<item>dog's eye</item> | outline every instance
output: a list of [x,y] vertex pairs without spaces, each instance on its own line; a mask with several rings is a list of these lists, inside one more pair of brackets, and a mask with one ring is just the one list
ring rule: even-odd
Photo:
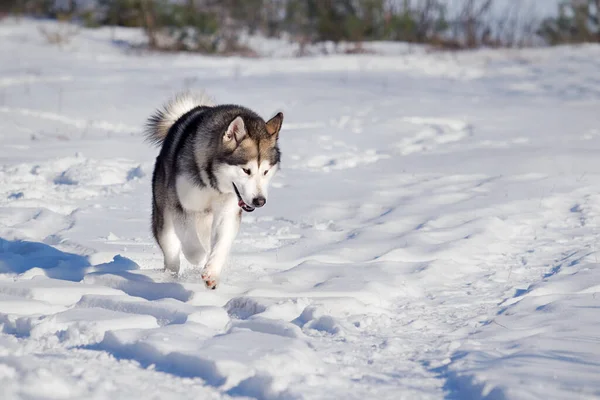
[[252,170],[243,168],[244,173],[248,174],[246,175],[251,175],[251,171]]
[[269,171],[270,170],[265,170],[267,171],[263,171],[265,172],[262,174],[266,176]]

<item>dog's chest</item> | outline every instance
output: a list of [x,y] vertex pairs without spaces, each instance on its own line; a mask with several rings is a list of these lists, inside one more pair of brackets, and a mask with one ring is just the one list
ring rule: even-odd
[[206,210],[210,210],[215,198],[218,194],[213,190],[209,188],[201,188],[194,184],[185,176],[178,176],[176,183],[176,189],[179,201],[185,210],[197,212],[205,212]]

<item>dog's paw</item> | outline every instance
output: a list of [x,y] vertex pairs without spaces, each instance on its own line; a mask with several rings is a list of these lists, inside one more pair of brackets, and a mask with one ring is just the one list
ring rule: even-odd
[[212,271],[208,268],[205,268],[202,272],[201,276],[207,287],[208,288],[214,290],[217,288],[219,276]]
[[164,272],[169,275],[175,277],[179,275],[180,271],[180,266],[178,265],[165,265],[163,269]]

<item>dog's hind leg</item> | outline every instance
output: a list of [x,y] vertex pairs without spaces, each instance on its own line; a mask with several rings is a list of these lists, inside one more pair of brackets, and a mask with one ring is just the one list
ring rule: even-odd
[[184,212],[175,222],[175,231],[181,243],[183,254],[188,261],[195,266],[203,264],[206,256],[206,252],[200,241],[196,225],[197,216],[196,213],[190,213]]
[[163,253],[164,259],[164,268],[178,274],[180,267],[180,256],[181,244],[176,234],[174,225],[173,216],[159,209],[155,205],[153,212],[152,225],[154,236],[160,247]]

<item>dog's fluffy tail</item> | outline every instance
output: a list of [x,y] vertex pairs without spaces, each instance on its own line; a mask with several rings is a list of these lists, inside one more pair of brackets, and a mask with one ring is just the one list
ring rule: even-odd
[[145,134],[147,141],[156,145],[161,145],[174,123],[186,113],[199,106],[214,106],[214,100],[203,92],[197,93],[185,92],[176,96],[161,108],[156,111],[149,119],[146,125]]

